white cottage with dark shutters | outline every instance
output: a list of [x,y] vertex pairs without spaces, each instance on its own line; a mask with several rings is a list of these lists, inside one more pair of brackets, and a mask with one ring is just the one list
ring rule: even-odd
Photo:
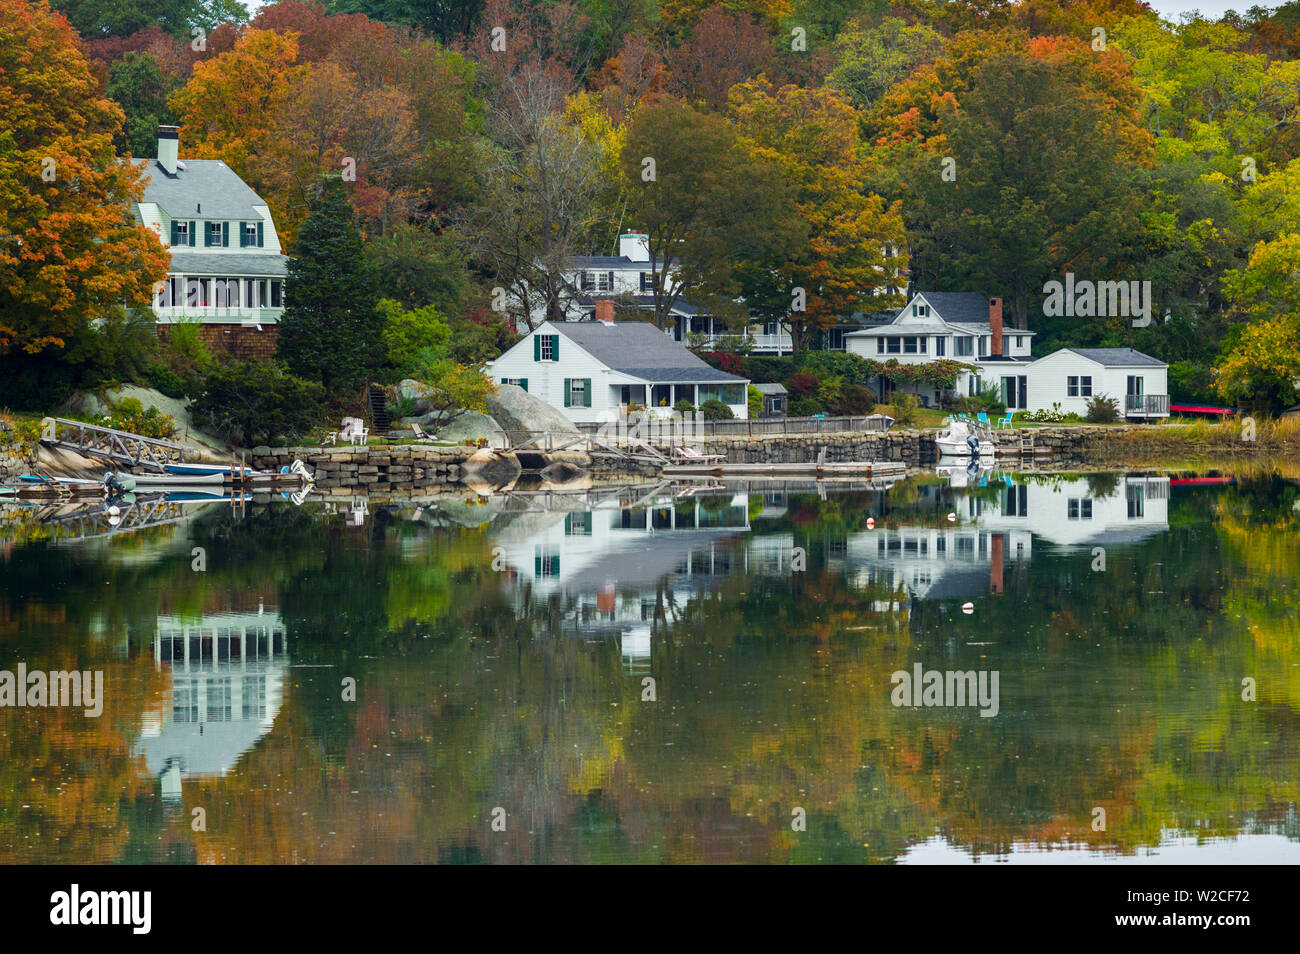
[[157,158],[137,161],[144,166],[147,182],[141,202],[132,204],[135,220],[154,229],[172,254],[167,280],[154,290],[153,310],[160,325],[192,320],[205,324],[274,326],[283,310],[283,287],[286,264],[267,203],[221,160],[180,160],[178,127],[162,126],[159,131]]
[[603,422],[615,420],[638,406],[651,409],[656,416],[669,416],[677,403],[684,400],[696,407],[713,398],[728,406],[736,418],[747,418],[749,381],[712,367],[650,323],[631,322],[615,324],[611,319],[586,322],[545,322],[487,366],[495,383],[514,384],[539,397],[576,422]]
[[1166,363],[1128,348],[1064,348],[1036,360],[1032,355],[1034,332],[1004,325],[1002,300],[973,293],[918,292],[891,320],[844,336],[847,351],[882,363],[921,364],[950,358],[973,367],[959,374],[952,390],[920,382],[910,382],[902,386],[916,395],[924,406],[939,407],[944,397],[965,397],[994,388],[1010,412],[1046,410],[1057,404],[1062,412],[1086,414],[1088,402],[1096,394],[1115,398],[1124,417],[1139,419],[1166,417],[1169,413]]

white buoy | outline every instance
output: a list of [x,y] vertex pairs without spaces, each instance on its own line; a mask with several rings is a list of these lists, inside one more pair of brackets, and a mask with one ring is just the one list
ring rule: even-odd
[[955,522],[957,518],[955,512],[950,512],[947,516],[947,520],[950,522]]
[[962,610],[964,614],[969,615],[973,614],[974,610],[974,604],[971,602],[967,602],[962,605]]
[[116,505],[112,505],[108,508],[107,512],[110,516],[115,517],[120,514],[120,508]]
[[117,526],[120,522],[120,517],[116,516],[109,516],[108,523],[112,526]]
[[874,518],[868,517],[867,522],[866,520],[866,525],[869,530],[874,529],[875,523]]

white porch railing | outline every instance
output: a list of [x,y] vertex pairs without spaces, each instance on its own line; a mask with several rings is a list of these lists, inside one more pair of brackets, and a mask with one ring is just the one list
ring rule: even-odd
[[1133,415],[1160,416],[1169,414],[1169,395],[1155,394],[1142,394],[1140,395],[1126,395],[1124,405],[1126,415]]

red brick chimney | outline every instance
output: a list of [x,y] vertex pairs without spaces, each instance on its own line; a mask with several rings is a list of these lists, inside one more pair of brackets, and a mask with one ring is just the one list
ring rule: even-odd
[[989,322],[991,331],[990,356],[1000,357],[1003,353],[1003,333],[1002,298],[990,298],[989,303]]
[[597,321],[609,325],[614,324],[614,302],[611,300],[598,300],[594,303],[595,307],[595,317]]

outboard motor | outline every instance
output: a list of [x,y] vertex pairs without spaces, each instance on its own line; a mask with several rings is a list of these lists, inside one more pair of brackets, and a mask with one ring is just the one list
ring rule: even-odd
[[974,434],[969,434],[966,439],[966,443],[971,452],[972,459],[977,460],[980,455],[979,450],[980,442],[978,436]]

